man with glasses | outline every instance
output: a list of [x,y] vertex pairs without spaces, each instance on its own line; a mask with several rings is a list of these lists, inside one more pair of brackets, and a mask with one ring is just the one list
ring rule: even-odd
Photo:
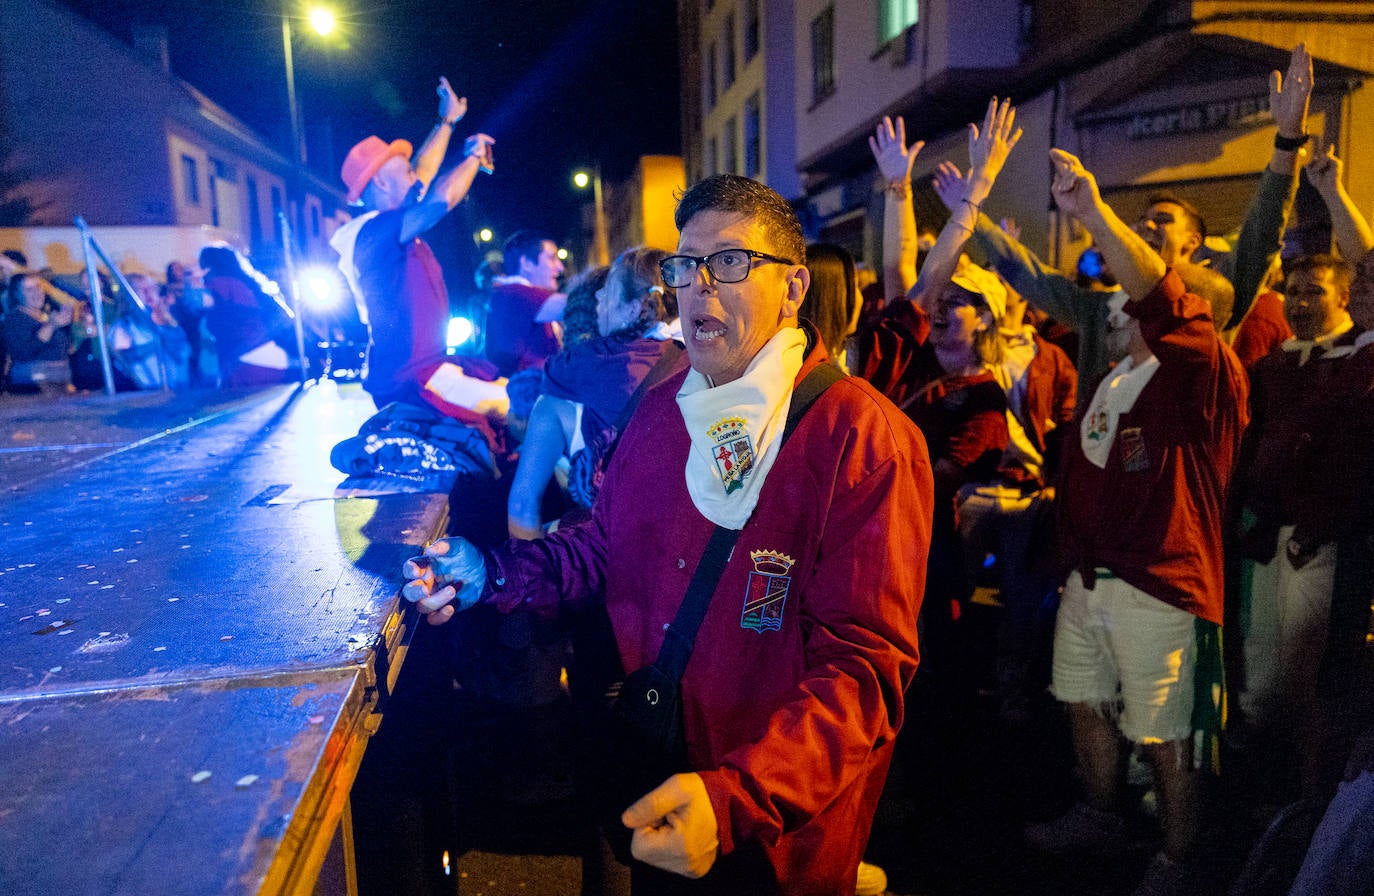
[[429,562],[407,564],[405,592],[436,625],[481,600],[503,609],[552,613],[564,608],[604,602],[626,672],[653,663],[704,550],[717,527],[739,531],[738,540],[714,588],[680,685],[688,765],[626,808],[620,820],[633,834],[635,892],[672,892],[828,894],[852,891],[903,712],[903,695],[917,664],[916,626],[931,526],[932,478],[924,441],[910,421],[862,379],[841,378],[816,398],[783,445],[783,433],[796,388],[828,358],[814,330],[796,317],[809,282],[801,227],[786,200],[759,182],[724,174],[697,184],[678,206],[679,252],[660,264],[666,283],[676,289],[691,368],[648,391],[621,439],[589,522],[561,528],[541,542],[513,542],[487,555],[457,540],[428,548]]

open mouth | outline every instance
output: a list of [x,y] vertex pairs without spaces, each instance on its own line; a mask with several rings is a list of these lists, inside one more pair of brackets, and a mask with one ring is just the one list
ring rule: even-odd
[[693,339],[698,342],[708,342],[714,339],[724,337],[726,330],[724,324],[713,318],[696,318],[694,322]]

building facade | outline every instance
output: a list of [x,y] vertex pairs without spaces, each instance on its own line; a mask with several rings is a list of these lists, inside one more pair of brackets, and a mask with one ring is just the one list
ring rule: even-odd
[[[1215,234],[1237,228],[1272,149],[1273,125],[1267,113],[1267,73],[1285,68],[1291,47],[1303,40],[1317,61],[1310,129],[1338,148],[1353,196],[1364,209],[1374,204],[1374,94],[1364,84],[1374,44],[1374,3],[1133,0],[1108,5],[1084,0],[681,0],[683,92],[685,153],[691,177],[723,171],[759,175],[796,204],[811,238],[840,243],[880,269],[883,200],[867,140],[883,115],[904,116],[909,139],[928,141],[916,163],[917,215],[923,225],[940,227],[945,213],[928,186],[930,173],[944,159],[967,166],[966,125],[980,119],[991,95],[1012,97],[1025,133],[989,203],[990,212],[1017,220],[1027,245],[1054,260],[1067,255],[1078,234],[1051,209],[1047,152],[1054,145],[1080,155],[1124,217],[1138,212],[1149,192],[1165,187],[1197,202]],[[760,164],[752,170],[746,161],[745,123],[755,94],[762,114]],[[1305,186],[1299,197],[1299,224],[1319,227],[1323,212]],[[755,57],[744,52],[756,10],[761,46]]]
[[[0,136],[4,150],[3,163],[14,185],[9,190],[27,205],[27,219],[6,224],[63,228],[80,214],[95,229],[119,227],[123,243],[131,228],[147,228],[148,245],[135,266],[157,270],[162,245],[180,250],[181,239],[168,239],[174,230],[226,240],[251,253],[265,269],[278,269],[283,247],[282,214],[291,223],[298,252],[305,257],[327,258],[329,235],[345,216],[342,191],[297,167],[219,105],[169,72],[164,35],[144,30],[135,48],[49,0],[4,0],[5,26],[0,31]],[[32,245],[23,247],[35,266],[53,263]]]

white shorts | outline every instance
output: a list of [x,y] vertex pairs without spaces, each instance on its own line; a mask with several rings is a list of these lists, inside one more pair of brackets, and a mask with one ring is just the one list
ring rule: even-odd
[[1195,616],[1152,597],[1121,580],[1098,575],[1094,590],[1085,589],[1080,573],[1074,571],[1065,585],[1056,621],[1051,691],[1058,700],[1068,703],[1086,703],[1101,707],[1110,715],[1120,703],[1119,727],[1125,737],[1134,743],[1153,744],[1183,740],[1191,737],[1196,647]]

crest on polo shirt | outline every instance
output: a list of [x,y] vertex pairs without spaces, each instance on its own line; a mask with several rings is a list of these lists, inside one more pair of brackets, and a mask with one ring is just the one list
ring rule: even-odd
[[749,551],[754,570],[749,575],[741,621],[742,628],[759,632],[780,630],[791,579],[789,571],[794,563],[794,559],[776,550]]
[[747,430],[747,421],[742,417],[727,417],[708,427],[707,434],[713,447],[712,454],[726,495],[743,488],[745,479],[754,468],[755,457],[752,439]]

